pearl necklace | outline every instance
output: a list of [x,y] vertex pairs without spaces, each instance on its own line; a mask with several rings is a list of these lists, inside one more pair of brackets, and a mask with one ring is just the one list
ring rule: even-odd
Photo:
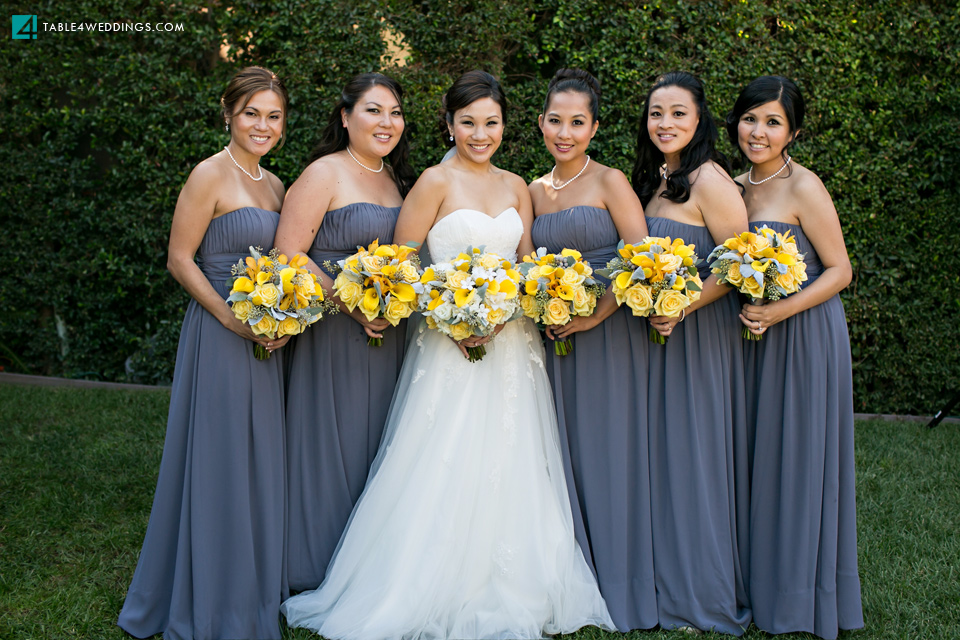
[[380,173],[384,168],[384,162],[381,157],[381,167],[378,169],[373,169],[361,163],[352,153],[348,145],[346,149],[351,158],[359,165],[363,168],[374,173]]
[[752,173],[753,167],[752,165],[748,173],[748,180],[750,184],[755,185],[760,185],[778,176],[788,166],[792,159],[789,155],[782,167],[775,173],[759,181],[754,181],[752,178]]
[[236,161],[227,145],[224,148],[235,165],[245,174],[254,181],[259,181],[263,179],[264,175],[261,167],[257,164],[260,173],[259,177],[254,178],[250,172],[249,172]]
[[555,169],[558,167],[555,165],[551,172],[550,176],[551,178],[550,182],[551,186],[554,190],[560,190],[564,188],[570,184],[582,175],[586,169],[589,164],[590,160],[590,156],[586,154],[586,162],[579,172],[572,178],[559,186],[555,185],[554,175]]

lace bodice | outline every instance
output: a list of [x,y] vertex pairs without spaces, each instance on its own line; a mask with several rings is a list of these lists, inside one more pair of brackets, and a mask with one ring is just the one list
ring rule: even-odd
[[430,257],[434,261],[447,261],[455,257],[469,247],[484,247],[485,252],[491,252],[511,261],[516,260],[517,248],[523,233],[523,222],[515,208],[510,207],[494,218],[478,210],[466,209],[458,209],[439,220],[428,233],[426,241]]

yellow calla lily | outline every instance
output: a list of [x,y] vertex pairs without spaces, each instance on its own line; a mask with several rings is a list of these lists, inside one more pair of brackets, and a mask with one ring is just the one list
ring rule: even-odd
[[763,263],[756,261],[751,262],[751,266],[754,270],[759,272],[764,273],[770,263],[769,262]]
[[454,301],[457,307],[462,307],[470,303],[473,299],[475,295],[475,290],[466,290],[462,289],[456,291],[454,297]]
[[424,284],[436,280],[436,275],[432,267],[428,267],[424,272],[420,278],[420,282]]
[[568,257],[572,257],[578,261],[583,255],[578,251],[573,249],[563,249],[561,252],[561,256]]
[[372,312],[379,307],[379,298],[376,291],[373,289],[367,289],[361,302],[361,305],[367,310]]
[[443,299],[439,296],[432,299],[427,305],[427,309],[431,311],[435,309],[443,303]]
[[256,276],[256,284],[263,284],[271,280],[271,274],[265,271],[259,271]]
[[[515,281],[511,280],[505,280],[499,283],[499,291],[504,294],[507,299],[512,299],[517,296],[518,290],[517,285]],[[535,288],[534,292],[537,290]]]
[[531,295],[535,295],[538,290],[539,286],[538,282],[535,280],[527,280],[525,284],[525,288],[524,289],[526,294]]
[[233,290],[238,292],[251,293],[254,289],[254,283],[248,278],[244,277],[240,277],[235,280],[233,287]]
[[672,287],[674,290],[681,291],[685,288],[685,281],[683,277],[678,276],[675,281]]
[[[500,285],[497,280],[490,280],[488,283],[488,287],[487,292],[490,294],[494,294],[500,292]],[[478,285],[480,284],[478,280]]]
[[416,295],[415,291],[411,285],[404,283],[399,283],[394,285],[392,293],[396,298],[402,302],[409,302],[415,299]]
[[[622,290],[627,288],[630,286],[631,278],[631,273],[626,271],[619,274],[616,278],[616,284],[618,288]],[[644,272],[646,273],[646,269]]]
[[568,285],[561,284],[556,289],[557,293],[557,297],[569,301],[573,300],[574,296],[574,291],[572,286]]
[[792,255],[785,253],[778,253],[775,257],[780,263],[786,266],[791,266],[796,264],[797,262],[796,258]]
[[[393,278],[396,276],[398,269],[398,265],[389,264],[382,267],[381,272],[385,277],[389,278]],[[381,247],[382,250],[385,247]]]
[[280,276],[283,293],[291,293],[293,290],[292,278],[297,274],[297,270],[288,266],[280,271]]
[[374,251],[374,255],[381,257],[387,257],[391,258],[396,255],[396,251],[389,245],[384,245],[379,247]]

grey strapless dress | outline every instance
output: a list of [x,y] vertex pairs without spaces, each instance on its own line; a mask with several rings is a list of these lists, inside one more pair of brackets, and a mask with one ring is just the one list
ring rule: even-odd
[[[754,435],[750,521],[752,538],[750,589],[756,626],[770,633],[807,632],[829,639],[837,638],[838,630],[863,628],[860,582],[858,573],[854,462],[854,421],[850,348],[844,309],[838,294],[825,302],[770,327],[761,341],[745,341],[748,404]],[[796,236],[799,251],[806,254],[808,280],[803,286],[809,286],[824,270],[815,250],[799,225],[751,221],[751,228],[764,224],[780,232],[788,230]]]
[[[675,328],[666,345],[650,344],[649,406],[648,410],[654,554],[660,625],[666,629],[687,625],[740,636],[751,621],[747,584],[749,488],[743,359],[737,296],[732,293],[689,315]],[[705,227],[690,225],[658,217],[646,218],[651,236],[671,236],[696,245],[697,255],[704,259],[717,244]],[[705,258],[698,268],[704,281],[710,273]]]
[[[346,314],[331,315],[296,338],[287,374],[288,510],[287,552],[290,587],[297,591],[317,588],[324,578],[328,564],[354,506],[364,488],[371,463],[376,455],[403,359],[406,336],[405,321],[385,330],[382,347],[369,346],[363,328]],[[356,252],[359,245],[366,246],[378,238],[381,244],[391,243],[399,209],[364,203],[355,203],[326,213],[308,255],[322,268],[325,261],[335,262]]]
[[[252,344],[225,328],[195,300],[190,302],[185,314],[178,348],[164,448],[153,506],[140,557],[117,624],[130,634],[140,638],[162,633],[166,640],[271,639],[281,638],[278,619],[281,598],[286,596],[283,556],[284,495],[283,348],[266,361],[255,360]],[[213,219],[197,251],[198,264],[218,293],[226,299],[230,267],[249,254],[249,246],[272,248],[279,214],[248,206]]]
[[[562,454],[578,544],[597,575],[600,590],[619,631],[653,628],[658,624],[651,522],[647,419],[647,370],[650,345],[645,324],[632,319],[630,310],[625,305],[590,331],[576,333],[571,339],[575,350],[566,356],[556,356],[548,338],[546,342],[546,368],[551,381],[557,410]],[[532,229],[533,245],[557,253],[564,248],[578,249],[595,270],[604,267],[615,255],[620,236],[607,209],[578,206],[535,218]]]

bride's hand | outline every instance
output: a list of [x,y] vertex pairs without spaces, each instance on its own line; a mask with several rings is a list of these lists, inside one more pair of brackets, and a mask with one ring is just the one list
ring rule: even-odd
[[357,307],[351,312],[346,312],[351,318],[361,325],[369,338],[383,338],[382,332],[389,326],[389,322],[383,318],[376,318],[370,322]]

